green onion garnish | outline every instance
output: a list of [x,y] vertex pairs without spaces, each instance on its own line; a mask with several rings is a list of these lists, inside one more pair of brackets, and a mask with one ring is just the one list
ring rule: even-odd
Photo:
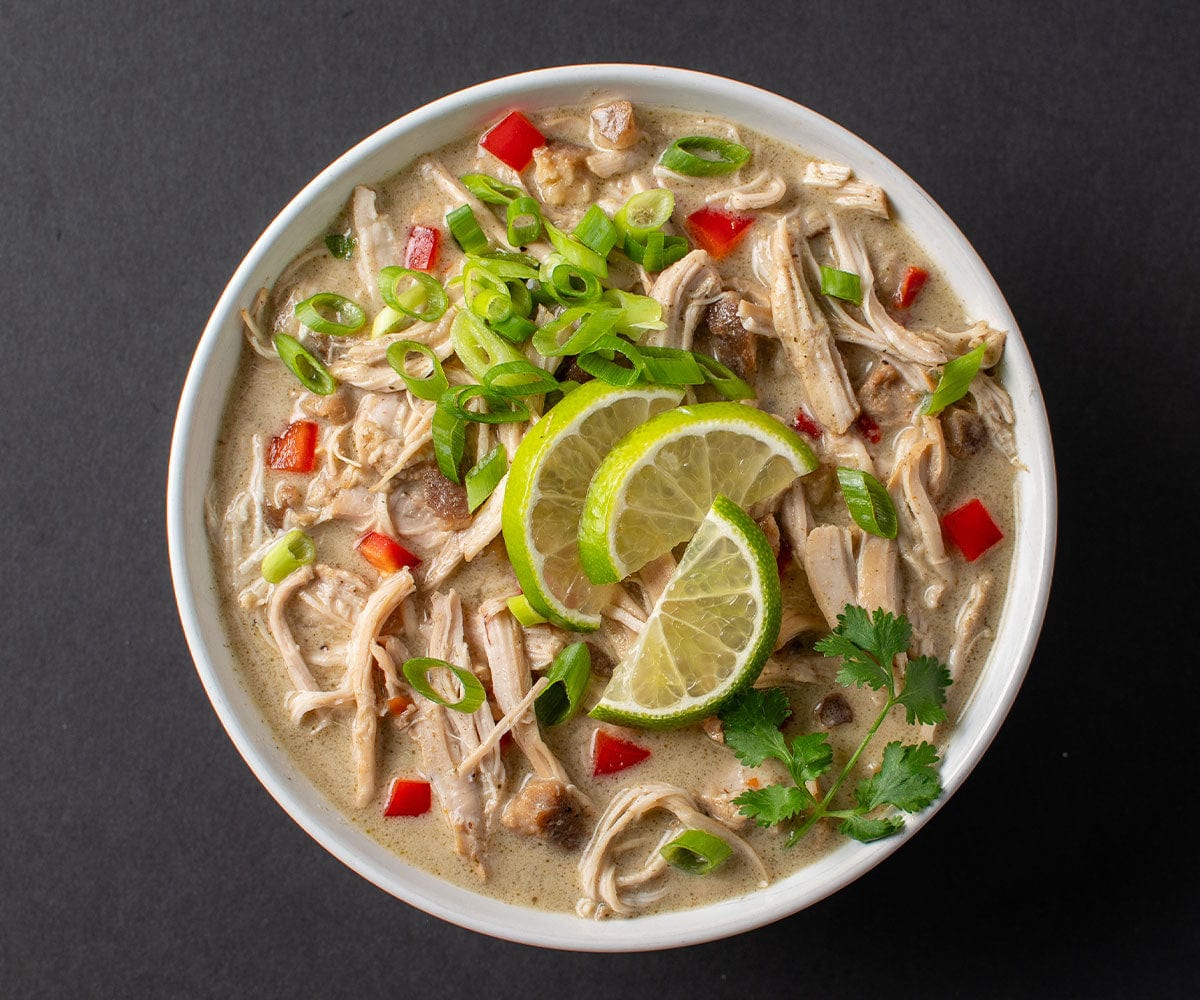
[[446,223],[456,241],[465,254],[477,254],[488,248],[488,240],[479,225],[470,206],[465,204],[454,209],[446,215]]
[[[323,292],[312,296],[296,304],[294,310],[296,318],[303,324],[316,333],[336,336],[345,336],[355,333],[364,325],[366,318],[364,311],[358,304],[343,296],[330,292]],[[323,309],[330,315],[322,314]]]
[[738,376],[729,368],[713,358],[698,352],[693,352],[693,356],[703,370],[706,381],[726,398],[732,400],[752,399],[757,397],[754,388]]
[[[403,314],[425,322],[433,322],[442,317],[448,309],[448,298],[441,284],[429,274],[396,266],[382,268],[376,280],[381,296],[388,307]],[[406,279],[411,279],[412,285],[402,290],[399,284]]]
[[[533,336],[533,346],[545,357],[582,354],[592,350],[597,341],[611,332],[619,315],[619,309],[584,307],[566,308],[554,319],[542,326]],[[564,333],[565,339],[559,340]]]
[[[638,381],[642,376],[644,364],[641,353],[635,346],[620,338],[613,336],[605,336],[594,345],[591,352],[581,355],[575,360],[580,368],[597,378],[611,385],[629,387]],[[618,353],[630,362],[629,368],[616,363],[615,357]]]
[[948,362],[944,367],[937,386],[933,393],[927,396],[921,407],[919,412],[933,416],[938,414],[948,406],[964,397],[980,369],[987,346],[981,342],[978,346],[966,354]]
[[495,366],[485,373],[483,382],[486,388],[495,395],[506,397],[523,397],[538,395],[557,390],[560,384],[550,373],[534,365],[526,359],[507,362]]
[[477,294],[471,301],[471,311],[488,323],[493,326],[513,316],[514,312],[512,298],[506,286],[504,291],[493,289],[485,289]]
[[357,241],[353,236],[345,234],[331,234],[326,236],[324,242],[330,254],[337,259],[349,259],[357,245]]
[[643,362],[643,374],[647,381],[657,384],[668,385],[700,385],[706,381],[705,374],[696,357],[689,351],[673,348],[640,346],[638,350]]
[[507,471],[507,454],[502,444],[497,444],[465,474],[464,483],[466,489],[468,510],[473,513],[493,492]]
[[[403,672],[413,689],[429,700],[448,709],[468,714],[472,713],[482,706],[486,697],[485,691],[479,680],[471,671],[432,657],[422,657],[407,660],[403,665]],[[449,702],[430,685],[427,675],[434,670],[443,668],[450,671],[461,683],[463,690],[463,698],[455,703]]]
[[528,287],[523,281],[515,280],[506,281],[515,314],[520,317],[530,318],[534,312],[535,306],[532,296]]
[[[390,345],[385,353],[388,362],[401,378],[412,395],[425,400],[436,401],[450,387],[439,359],[428,345],[410,340],[401,340]],[[429,361],[431,368],[430,374],[423,377],[415,376],[409,373],[406,366],[407,358],[410,353],[422,354]]]
[[860,305],[862,301],[862,296],[860,276],[856,273],[839,270],[822,264],[820,270],[821,279],[820,290],[824,294]]
[[287,334],[277,333],[273,338],[276,351],[287,367],[308,390],[317,395],[330,395],[337,389],[337,383],[322,362],[300,344],[299,341]]
[[614,223],[623,236],[632,235],[636,239],[643,240],[652,232],[661,228],[672,216],[675,204],[674,194],[669,190],[662,187],[636,193],[630,197],[614,217]]
[[897,513],[892,499],[883,485],[873,476],[863,471],[839,466],[836,473],[847,507],[853,520],[862,530],[879,537],[891,539],[896,537],[898,528]]
[[545,618],[535,611],[528,600],[522,593],[507,600],[508,609],[523,627],[529,627],[548,622]]
[[506,183],[492,176],[483,174],[464,174],[460,179],[464,186],[480,201],[488,204],[505,205],[509,204],[513,199],[525,196],[525,191],[518,187]]
[[278,584],[297,569],[314,562],[316,555],[315,543],[309,536],[299,529],[293,529],[286,534],[268,550],[261,563],[261,572],[264,579],[270,584]]
[[580,642],[567,645],[554,659],[545,675],[550,683],[535,700],[535,715],[540,724],[547,727],[558,725],[568,720],[579,711],[590,680],[590,653],[586,644]]
[[561,254],[553,253],[548,255],[543,262],[540,276],[541,286],[555,301],[568,305],[578,304],[597,300],[602,294],[604,289],[596,274],[564,259]]
[[526,342],[538,328],[534,322],[522,316],[514,315],[504,320],[493,324],[494,331],[511,342],[520,344]]
[[543,222],[548,236],[555,249],[570,263],[584,270],[589,271],[601,278],[608,277],[608,267],[606,258],[573,237],[564,233],[547,220]]
[[534,242],[539,238],[542,226],[541,214],[538,204],[532,197],[522,196],[511,201],[508,205],[506,211],[507,232],[506,237],[509,244],[514,247],[521,247]]
[[487,371],[494,366],[509,361],[524,360],[524,355],[511,343],[488,328],[479,317],[466,310],[457,310],[451,329],[451,343],[457,357],[475,378],[482,381]]
[[657,230],[647,235],[643,242],[630,235],[626,237],[624,248],[626,255],[649,272],[655,273],[683,258],[689,251],[689,243],[684,237],[668,236]]
[[466,437],[466,422],[455,409],[457,389],[448,389],[437,401],[431,423],[431,434],[433,442],[436,462],[441,473],[452,482],[461,484],[461,476],[460,469],[465,451]]
[[732,849],[725,840],[701,830],[689,829],[662,847],[660,853],[669,864],[680,870],[693,875],[707,875],[725,862],[732,853]]
[[636,340],[646,332],[665,329],[666,325],[662,320],[662,307],[659,301],[649,296],[640,295],[616,289],[607,289],[602,296],[603,301],[622,310],[614,331]]
[[572,235],[590,249],[605,258],[620,240],[620,235],[614,223],[598,205],[593,204],[584,215],[573,231]]
[[678,174],[689,176],[713,176],[731,173],[747,162],[751,154],[749,149],[731,141],[709,136],[687,136],[676,140],[665,150],[659,161],[662,166]]
[[[529,419],[530,413],[527,405],[518,398],[510,396],[502,396],[492,392],[483,385],[468,385],[457,387],[442,397],[449,407],[463,421],[492,424],[522,422]],[[488,410],[471,410],[466,407],[466,403],[475,398],[482,398],[487,404]]]

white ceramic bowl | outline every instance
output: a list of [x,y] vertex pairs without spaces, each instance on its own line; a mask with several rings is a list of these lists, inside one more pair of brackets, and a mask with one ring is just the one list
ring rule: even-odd
[[1056,523],[1056,496],[1051,440],[1040,391],[1029,356],[1005,300],[969,242],[929,196],[882,154],[830,120],[779,96],[727,79],[677,69],[632,65],[591,65],[541,70],[483,83],[426,105],[385,127],[347,152],[303,189],[258,239],[231,279],[205,328],[185,383],[173,438],[168,483],[168,530],[171,568],[181,619],[201,680],[225,729],[259,780],[297,823],[344,863],[391,894],[438,917],[487,934],[539,946],[603,951],[646,950],[693,944],[745,931],[793,913],[838,890],[891,854],[933,816],[935,808],[909,819],[904,835],[868,846],[846,841],[816,863],[762,890],[699,909],[628,920],[593,921],[506,904],[448,883],[395,857],[344,817],[291,765],[241,683],[221,625],[204,519],[204,503],[221,416],[243,345],[238,314],[337,213],[357,184],[383,180],[426,151],[476,131],[513,107],[528,109],[579,103],[604,94],[728,118],[827,159],[851,165],[860,176],[885,188],[898,217],[942,268],[970,315],[1009,332],[1002,377],[1014,400],[1018,449],[1027,470],[1018,474],[1015,561],[993,648],[973,696],[947,743],[942,771],[946,802],[982,756],[1010,708],[1032,656],[1046,606],[1052,571]]

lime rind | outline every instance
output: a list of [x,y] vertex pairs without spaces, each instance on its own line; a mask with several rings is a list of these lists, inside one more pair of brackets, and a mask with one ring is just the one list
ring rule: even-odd
[[773,648],[780,628],[781,598],[777,564],[763,531],[737,504],[718,494],[625,660],[616,667],[602,699],[590,713],[594,718],[623,725],[658,729],[675,728],[715,714],[727,700],[757,677]]
[[796,478],[815,469],[818,461],[802,438],[767,413],[738,403],[718,402],[685,406],[662,413],[633,430],[612,449],[593,475],[579,525],[579,545],[582,564],[589,579],[598,585],[617,582],[691,537],[719,493],[746,508],[779,492]]

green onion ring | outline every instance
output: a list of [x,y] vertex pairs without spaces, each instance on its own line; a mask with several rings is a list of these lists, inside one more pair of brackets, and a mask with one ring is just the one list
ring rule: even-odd
[[536,241],[541,234],[542,222],[539,204],[531,197],[523,196],[510,201],[506,210],[507,242],[514,247],[521,247]]
[[[470,670],[456,666],[440,659],[429,657],[421,657],[407,660],[402,667],[403,672],[413,689],[427,699],[445,708],[467,714],[471,714],[481,707],[486,699],[486,693],[480,681]],[[450,703],[432,687],[427,678],[429,672],[440,668],[448,669],[460,682],[463,689],[463,698],[457,703]]]
[[493,492],[507,471],[507,454],[502,444],[498,444],[465,473],[464,482],[466,489],[468,510],[473,513]]
[[965,396],[981,366],[987,345],[981,342],[972,351],[948,362],[944,367],[937,386],[933,393],[927,396],[920,409],[921,414],[937,415],[948,406]]
[[278,584],[293,572],[313,562],[316,557],[316,547],[311,537],[298,529],[293,529],[287,533],[268,550],[261,563],[261,572],[264,579],[270,584]]
[[524,355],[507,340],[488,328],[480,318],[465,310],[458,310],[451,327],[451,341],[454,351],[461,362],[476,379],[482,381],[487,371],[494,366],[507,361],[524,360]]
[[[396,266],[388,266],[380,271],[377,281],[380,293],[384,301],[390,308],[424,322],[434,322],[444,315],[448,307],[448,298],[441,284],[429,274]],[[424,308],[419,310],[412,304],[410,291],[419,287],[423,293]],[[408,289],[398,292],[398,285],[404,278],[410,278],[415,283]]]
[[643,240],[652,232],[659,229],[670,220],[674,210],[675,202],[673,193],[665,188],[657,188],[636,193],[629,198],[614,217],[615,226],[623,236],[631,235],[636,239]]
[[[346,336],[357,332],[366,322],[365,312],[358,304],[347,298],[336,293],[322,291],[296,304],[294,308],[294,314],[301,323],[316,333],[334,336]],[[319,311],[320,307],[332,310],[336,318],[331,320]]]
[[[592,350],[596,342],[611,332],[619,315],[618,309],[577,306],[563,310],[558,317],[542,326],[533,336],[533,344],[536,350],[545,357],[582,354]],[[568,330],[567,338],[560,343],[559,335]],[[576,322],[577,326],[572,332],[572,326]]]
[[303,385],[312,393],[324,396],[332,394],[337,389],[337,383],[323,363],[290,335],[278,333],[273,338],[275,348],[282,361]]
[[608,277],[608,267],[606,259],[595,251],[578,240],[564,233],[547,220],[544,220],[544,226],[550,241],[556,250],[570,263],[603,278]]
[[516,344],[524,344],[538,328],[534,322],[522,316],[514,315],[492,325],[494,331],[507,340]]
[[[632,386],[643,377],[644,363],[641,350],[619,337],[609,335],[602,338],[593,346],[591,352],[579,355],[575,361],[581,369],[609,384],[622,387]],[[627,368],[617,364],[612,355],[620,354],[630,361],[631,367]]]
[[606,257],[621,239],[618,229],[599,205],[593,204],[584,215],[572,232],[574,238],[602,257]]
[[615,331],[636,340],[646,332],[656,330],[665,329],[666,325],[662,320],[662,304],[655,299],[649,296],[635,294],[618,289],[607,289],[601,297],[602,301],[622,310],[621,315],[615,326]]
[[527,360],[523,359],[518,361],[506,362],[495,366],[484,375],[484,386],[495,395],[503,397],[524,397],[538,395],[557,390],[560,385],[552,374],[536,366]]
[[[448,388],[449,384],[440,361],[428,345],[410,340],[400,340],[387,347],[386,356],[389,364],[401,378],[412,395],[425,400],[437,401]],[[408,355],[413,352],[423,355],[430,363],[432,367],[431,373],[424,377],[413,376],[407,370],[406,363]]]
[[494,326],[513,316],[514,310],[511,296],[506,285],[503,291],[492,289],[485,289],[475,295],[471,302],[471,311],[484,320],[490,325]]
[[861,280],[858,274],[820,265],[820,289],[821,293],[859,305],[862,301]]
[[652,273],[659,271],[681,259],[689,252],[690,247],[686,238],[675,236],[668,236],[658,231],[652,231],[643,242],[630,235],[626,237],[624,249],[627,256],[646,270]]
[[[686,136],[678,139],[669,145],[660,158],[660,164],[667,169],[685,176],[713,176],[731,173],[747,162],[751,155],[750,150],[734,142],[710,136]],[[715,154],[715,157],[697,156],[694,151]]]
[[592,272],[566,261],[559,254],[550,254],[543,264],[541,281],[544,289],[557,301],[566,305],[573,305],[593,301],[601,297],[604,290],[599,278]]
[[732,400],[752,399],[757,397],[754,389],[725,365],[713,358],[698,352],[692,352],[694,358],[700,366],[707,382],[726,398]]
[[672,866],[689,874],[700,875],[707,875],[726,861],[732,853],[732,848],[725,840],[707,832],[695,829],[689,829],[662,847],[660,851],[661,856]]
[[509,184],[489,175],[483,174],[469,174],[460,176],[460,180],[470,193],[480,201],[487,204],[502,205],[507,205],[514,199],[524,196],[526,192],[520,188]]
[[835,472],[850,515],[857,525],[866,532],[879,537],[891,539],[896,538],[898,529],[897,512],[892,498],[879,480],[865,471],[838,466]]
[[456,241],[465,254],[477,254],[488,248],[488,241],[469,205],[464,204],[454,209],[446,215],[446,223]]
[[674,348],[642,346],[637,349],[642,356],[644,377],[651,383],[667,385],[700,385],[706,382],[704,371],[692,352]]
[[437,401],[431,423],[431,432],[437,465],[442,474],[453,483],[461,484],[461,476],[460,469],[465,451],[466,437],[466,421],[461,418],[455,408],[457,389],[448,389]]
[[534,702],[536,718],[542,726],[551,727],[565,722],[577,713],[582,706],[591,674],[591,661],[589,649],[585,643],[577,642],[564,647],[553,660],[545,675],[549,683]]
[[[527,421],[531,415],[528,406],[518,398],[511,396],[502,396],[491,391],[485,385],[467,385],[458,387],[445,395],[453,398],[448,404],[461,420],[480,423],[495,424]],[[486,411],[475,411],[467,409],[465,404],[475,398],[482,398],[490,408]]]

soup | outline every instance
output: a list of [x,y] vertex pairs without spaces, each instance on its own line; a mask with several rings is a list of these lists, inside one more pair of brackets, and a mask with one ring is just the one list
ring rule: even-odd
[[[249,689],[300,772],[396,856],[452,881],[521,905],[602,917],[702,905],[791,874],[847,837],[884,837],[936,793],[936,754],[971,692],[1006,585],[1015,468],[1011,403],[994,375],[1005,333],[969,320],[936,268],[893,216],[885,193],[852,173],[726,121],[614,101],[520,116],[422,157],[396,176],[356,190],[345,209],[245,312],[247,347],[219,442],[208,512],[231,640]],[[927,785],[912,802],[886,787],[896,773]],[[873,656],[870,643],[895,627],[902,647]]]

